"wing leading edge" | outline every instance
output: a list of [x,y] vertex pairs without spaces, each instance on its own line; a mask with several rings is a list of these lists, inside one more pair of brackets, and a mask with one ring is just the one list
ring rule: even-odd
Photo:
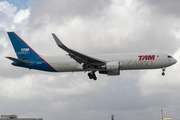
[[83,63],[85,64],[83,65],[84,67],[88,65],[89,67],[94,66],[92,67],[104,65],[105,63],[105,61],[101,60],[88,56],[76,51],[69,48],[64,45],[58,38],[53,32],[52,35],[54,38],[58,46],[70,54],[67,54],[77,62],[80,64]]

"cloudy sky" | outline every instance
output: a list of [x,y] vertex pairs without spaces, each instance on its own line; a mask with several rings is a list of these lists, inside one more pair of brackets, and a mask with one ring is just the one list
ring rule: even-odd
[[11,0],[0,1],[0,59],[1,63],[0,76],[0,114],[17,114],[20,118],[24,117],[41,118],[45,120],[93,120],[110,120],[111,113],[115,115],[115,120],[133,120],[160,120],[160,110],[163,110],[164,116],[176,120],[180,119],[180,62],[166,69],[166,74],[163,78],[161,75],[162,70],[122,71],[120,76],[109,77],[105,75],[101,75],[97,74],[98,81],[89,80],[86,73],[81,72],[77,73],[51,73],[14,67],[11,63],[5,56],[9,56],[16,57],[14,50],[7,35],[7,31],[14,31],[38,53],[45,56],[63,55],[67,53],[57,47],[51,34],[54,33],[69,47],[86,54],[103,53],[118,53],[141,52],[151,52],[166,53],[172,55],[178,60],[180,59],[180,0],[99,0]]

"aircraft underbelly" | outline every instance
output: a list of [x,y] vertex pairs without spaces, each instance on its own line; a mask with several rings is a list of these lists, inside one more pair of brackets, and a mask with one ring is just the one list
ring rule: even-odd
[[83,71],[83,69],[78,68],[78,65],[73,64],[75,65],[71,64],[58,64],[60,65],[56,65],[54,68],[59,72],[70,72],[79,71]]

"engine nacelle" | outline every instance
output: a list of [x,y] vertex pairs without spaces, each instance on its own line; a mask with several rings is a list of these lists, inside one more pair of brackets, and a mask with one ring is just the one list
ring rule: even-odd
[[113,62],[107,62],[105,66],[106,71],[99,71],[100,74],[115,75],[120,75],[120,65],[121,67],[120,62],[116,61],[111,61]]
[[115,71],[120,70],[120,62],[112,61],[114,62],[108,62],[106,63],[106,67],[107,71]]

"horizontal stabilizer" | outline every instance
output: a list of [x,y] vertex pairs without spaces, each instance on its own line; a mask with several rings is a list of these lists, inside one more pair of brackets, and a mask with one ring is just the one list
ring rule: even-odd
[[32,64],[34,63],[23,60],[11,57],[5,57],[17,63],[24,64]]

